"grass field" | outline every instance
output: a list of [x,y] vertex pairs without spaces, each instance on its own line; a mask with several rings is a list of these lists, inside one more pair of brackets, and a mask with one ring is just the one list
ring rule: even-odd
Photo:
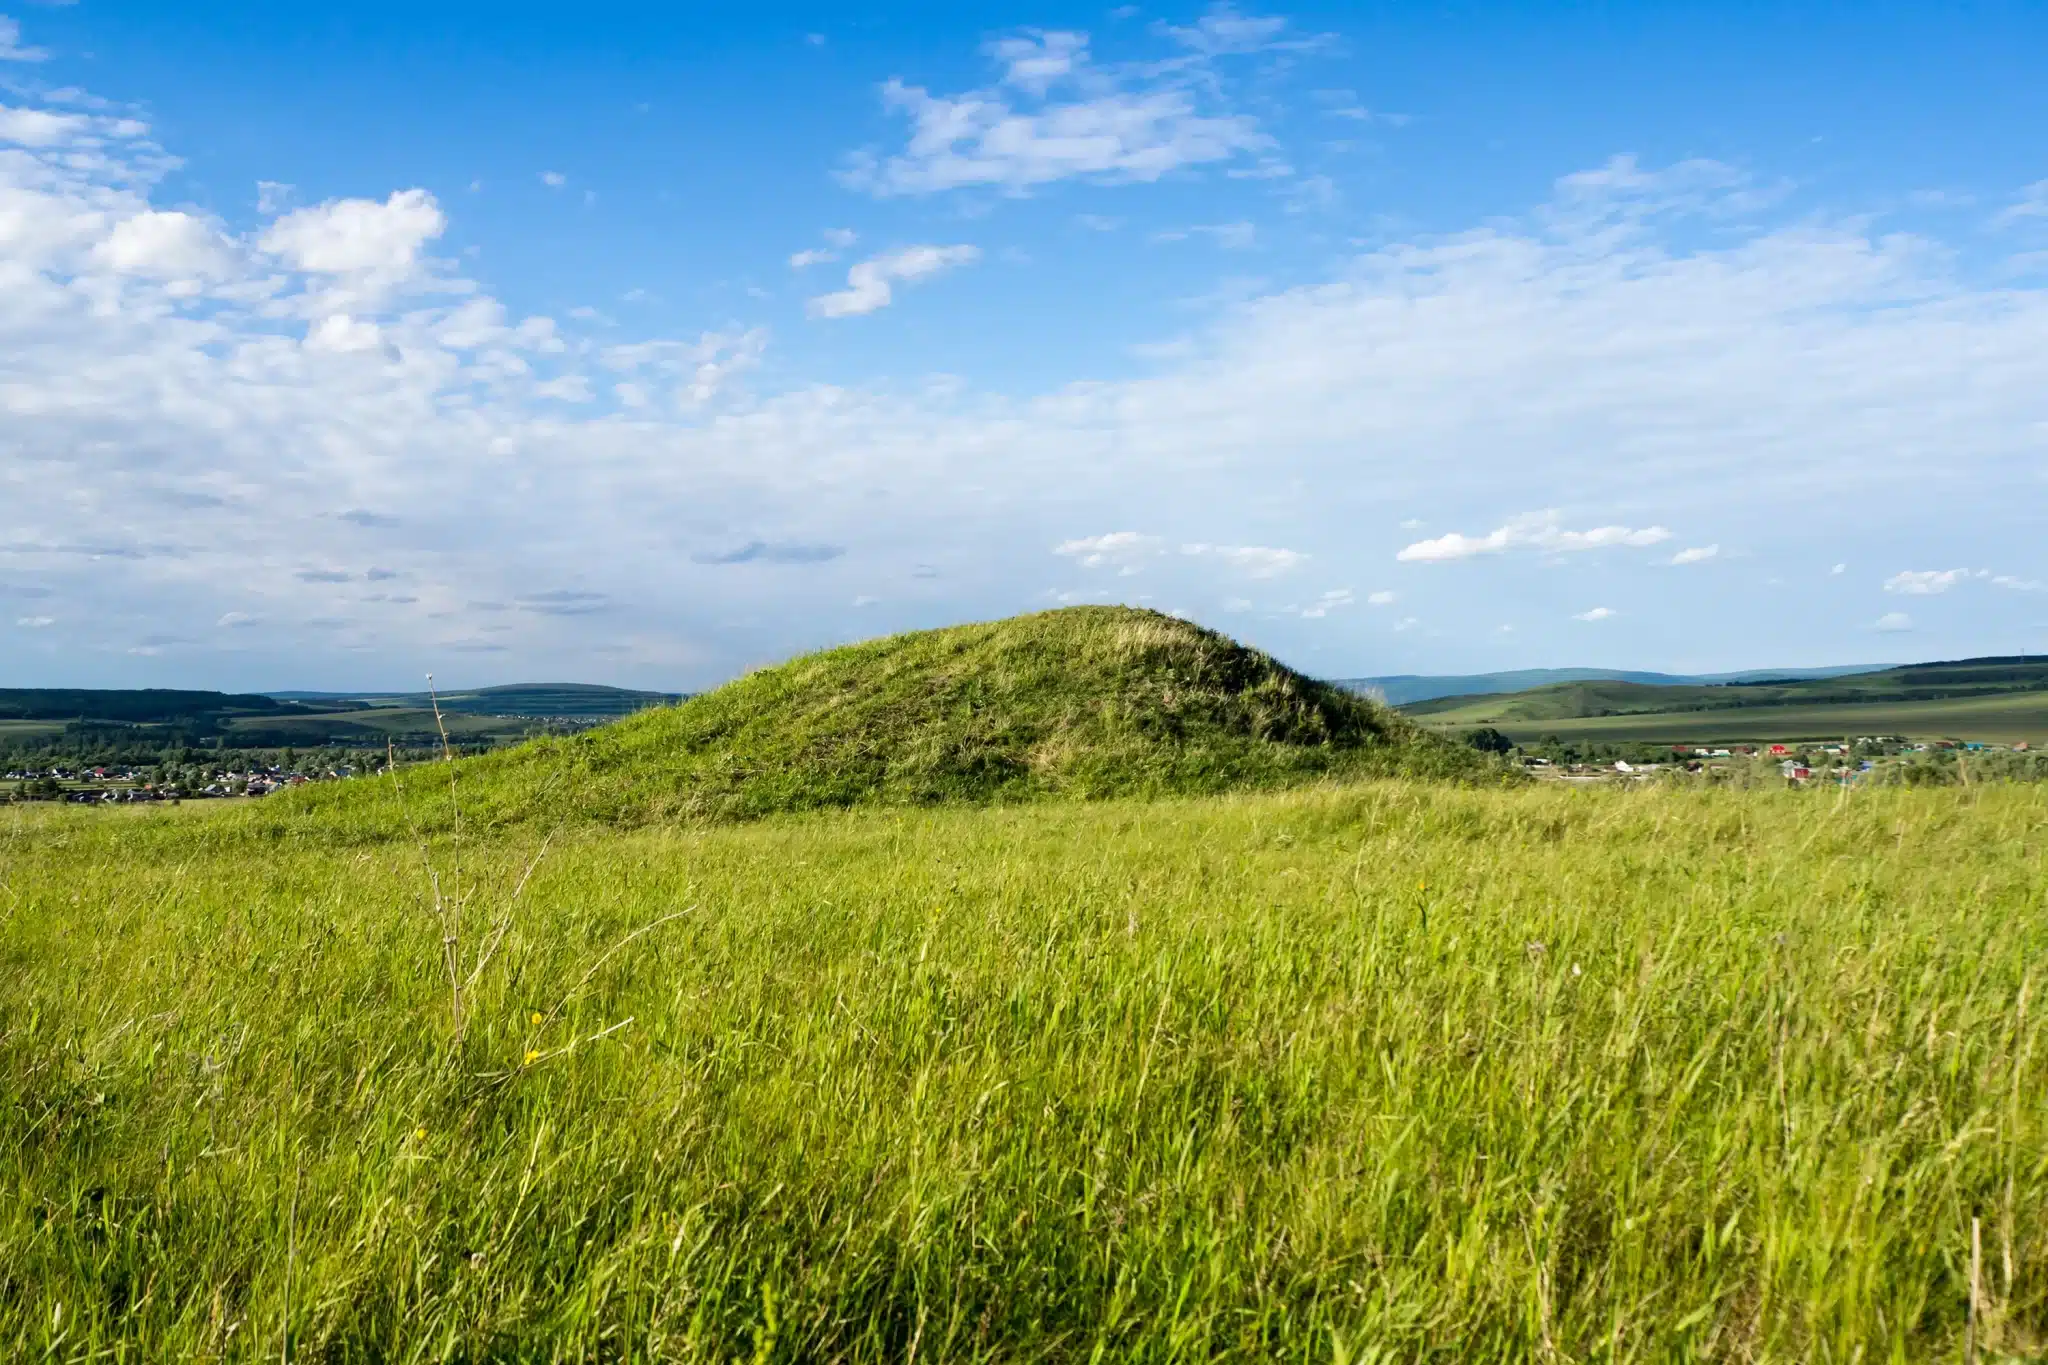
[[1572,718],[1520,719],[1497,716],[1490,720],[1485,698],[1469,706],[1419,717],[1426,724],[1454,732],[1491,724],[1518,742],[1532,742],[1551,734],[1567,740],[1607,742],[1641,741],[1683,743],[1840,739],[1846,736],[1902,735],[1918,739],[1949,738],[2004,743],[2025,740],[2038,745],[2048,741],[2048,691],[1943,700],[1812,705],[1775,705],[1744,709],[1683,711]]
[[2037,787],[1862,792],[1465,789],[1392,781],[1251,797],[781,817],[730,827],[519,830],[432,846],[261,809],[169,814],[14,809],[0,837],[0,1357],[27,1360],[1959,1360],[1970,1291],[1972,1216],[1982,1221],[1979,1340],[1994,1359],[2048,1344],[2047,794]]

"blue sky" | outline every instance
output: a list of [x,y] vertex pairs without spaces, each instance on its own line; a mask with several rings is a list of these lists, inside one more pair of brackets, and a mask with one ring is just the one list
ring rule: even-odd
[[1326,676],[1584,664],[1695,670],[2048,650],[2048,93],[2036,76],[2048,22],[2039,6],[1715,6],[873,7],[515,6],[179,7],[85,2],[16,7],[0,31],[0,684],[367,687],[558,678],[696,688],[802,648],[1078,601],[1136,601],[1214,624]]

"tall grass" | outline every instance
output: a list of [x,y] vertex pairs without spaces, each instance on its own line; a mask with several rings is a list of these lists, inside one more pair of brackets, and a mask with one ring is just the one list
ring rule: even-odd
[[1974,1216],[1983,1238],[1977,1338],[1988,1353],[2025,1354],[2048,1340],[2048,1042],[2042,1032],[2048,795],[2024,787],[1854,793],[1459,790],[1396,782],[1258,797],[920,813],[869,811],[684,831],[566,830],[536,867],[539,839],[508,833],[464,845],[464,894],[507,926],[454,1016],[435,906],[416,845],[259,816],[33,812],[0,853],[0,1352],[14,1359],[629,1360],[1917,1360],[1961,1356]]

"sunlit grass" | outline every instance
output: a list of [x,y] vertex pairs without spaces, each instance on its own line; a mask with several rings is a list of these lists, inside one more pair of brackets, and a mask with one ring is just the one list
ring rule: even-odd
[[2039,996],[2048,938],[2048,793],[2028,788],[1853,793],[1471,790],[1388,783],[1263,797],[791,818],[696,831],[563,830],[534,867],[545,830],[504,833],[461,850],[465,977],[510,906],[502,941],[455,1010],[427,865],[451,876],[448,847],[291,830],[259,812],[105,821],[97,811],[0,812],[0,1351],[14,1359],[1139,1359],[1959,1359],[1974,1215],[1983,1231],[1979,1341],[2021,1355],[2048,1338],[2048,1080]]

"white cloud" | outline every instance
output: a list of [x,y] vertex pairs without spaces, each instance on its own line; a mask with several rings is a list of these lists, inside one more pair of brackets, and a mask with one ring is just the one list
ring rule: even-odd
[[816,264],[827,263],[838,260],[838,252],[825,248],[811,248],[792,253],[788,260],[789,267],[794,270],[802,270]]
[[1116,567],[1127,573],[1135,572],[1139,564],[1162,553],[1164,541],[1159,537],[1132,531],[1118,531],[1095,536],[1067,540],[1054,546],[1053,553],[1076,559],[1082,568]]
[[2024,579],[2009,575],[1993,575],[1990,580],[1993,585],[2015,591],[2030,592],[2048,591],[2048,585],[2038,580]]
[[1886,592],[1908,595],[1932,595],[1944,593],[1959,583],[1974,577],[1984,577],[1983,572],[1960,568],[1940,571],[1901,571],[1885,581],[1883,587]]
[[1717,558],[1719,554],[1719,544],[1683,549],[1673,556],[1671,563],[1675,565],[1685,565],[1704,562]]
[[1892,633],[1910,631],[1913,627],[1913,622],[1907,614],[1899,612],[1891,612],[1880,617],[1874,624],[1875,629],[1882,632]]
[[1573,553],[1613,547],[1646,547],[1669,539],[1672,533],[1661,525],[1638,529],[1612,525],[1581,531],[1565,530],[1554,511],[1527,514],[1479,537],[1455,532],[1411,544],[1398,552],[1395,558],[1405,562],[1447,562],[1524,547],[1550,553]]
[[93,251],[96,258],[118,273],[168,279],[221,276],[230,270],[230,254],[222,235],[203,220],[182,211],[146,211],[120,221]]
[[1840,576],[1846,573],[1848,567],[1846,563],[1835,563],[1829,571],[1830,576]]
[[48,616],[25,616],[16,619],[15,624],[19,627],[31,629],[46,628],[55,624],[55,618]]
[[984,52],[1004,65],[1001,81],[1041,96],[1054,83],[1072,74],[1076,68],[1088,61],[1088,36],[1084,33],[1065,31],[1034,31],[1024,36],[995,40],[985,45]]
[[980,184],[1019,194],[1039,185],[1077,177],[1113,183],[1150,182],[1183,168],[1231,162],[1272,145],[1253,117],[1232,111],[1222,97],[1227,86],[1216,59],[1259,50],[1223,36],[1240,23],[1267,24],[1267,20],[1241,20],[1220,11],[1202,23],[1221,28],[1168,31],[1195,34],[1194,55],[1154,62],[1105,65],[1092,62],[1086,33],[1044,30],[996,40],[983,50],[1000,67],[996,84],[948,97],[893,78],[882,87],[884,106],[910,120],[909,140],[901,151],[884,159],[867,152],[853,158],[843,178],[849,185],[879,195],[927,194]]
[[1254,579],[1269,579],[1283,575],[1295,569],[1309,557],[1305,554],[1291,549],[1257,546],[1228,546],[1194,543],[1181,546],[1182,554],[1192,557],[1206,557],[1216,559]]
[[22,45],[19,21],[0,14],[0,61],[37,62],[47,60],[49,53],[44,49]]
[[262,617],[239,611],[230,611],[220,616],[215,625],[220,628],[231,629],[249,628],[261,624]]
[[2026,186],[2018,199],[1994,218],[1993,225],[1999,227],[2010,227],[2025,220],[2048,217],[2048,178]]
[[326,316],[313,326],[305,340],[306,349],[334,353],[352,353],[378,350],[382,343],[381,330],[376,322],[355,318],[343,312]]
[[559,189],[566,185],[567,177],[559,172],[550,170],[539,173],[539,178],[544,185],[550,188]]
[[0,105],[0,143],[11,143],[35,149],[59,146],[78,138],[92,129],[95,122],[90,116]]
[[1307,51],[1328,45],[1333,40],[1325,35],[1290,38],[1283,37],[1289,23],[1284,17],[1241,14],[1229,3],[1217,3],[1193,26],[1179,27],[1163,24],[1156,25],[1157,30],[1188,49],[1203,56],[1246,55],[1278,50]]
[[1393,604],[1397,599],[1398,595],[1390,590],[1380,590],[1370,594],[1367,599],[1369,605],[1376,606],[1384,606]]
[[442,235],[447,221],[433,196],[422,188],[394,192],[383,202],[366,199],[342,199],[291,212],[276,220],[258,239],[259,247],[299,270],[323,274],[398,273],[413,270],[426,243]]
[[1587,622],[1597,622],[1609,619],[1618,614],[1613,609],[1603,606],[1598,606],[1584,612],[1575,614],[1574,619]]
[[1299,613],[1304,619],[1320,619],[1326,617],[1331,611],[1354,605],[1355,599],[1352,590],[1348,588],[1327,590],[1314,602],[1301,609]]
[[893,300],[893,282],[913,282],[980,259],[980,249],[971,245],[934,246],[918,245],[877,256],[854,265],[848,273],[848,289],[812,298],[808,311],[816,317],[835,318],[867,314],[887,306]]

